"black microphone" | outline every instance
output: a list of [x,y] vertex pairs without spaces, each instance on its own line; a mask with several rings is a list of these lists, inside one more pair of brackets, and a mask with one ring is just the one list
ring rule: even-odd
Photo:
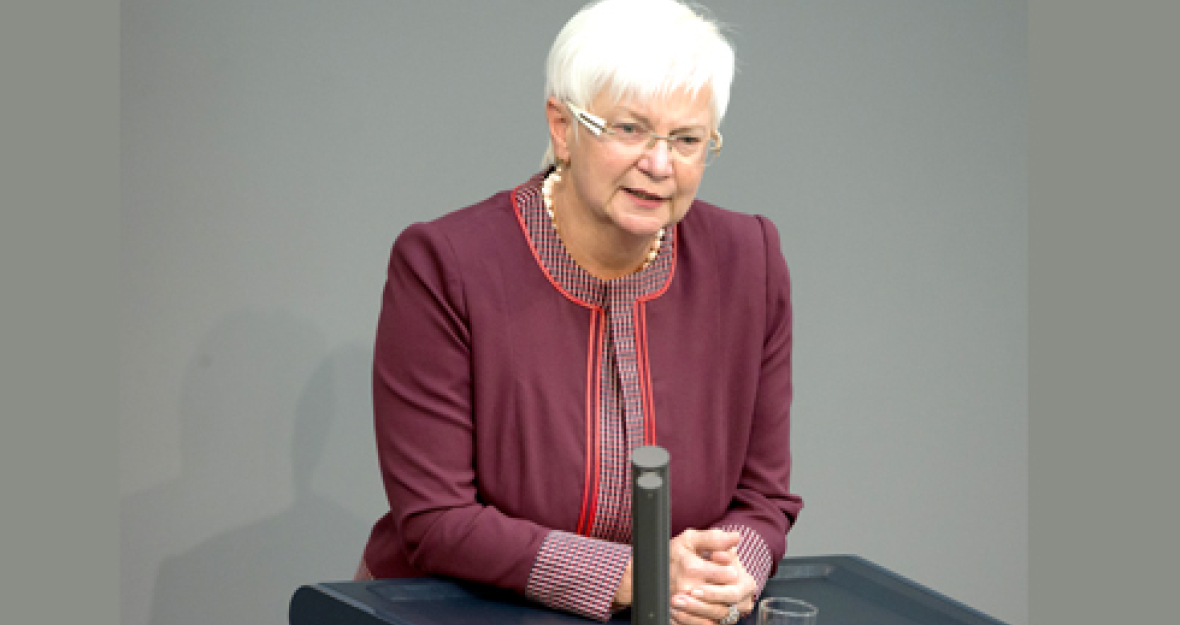
[[669,552],[670,530],[668,468],[670,454],[659,446],[643,446],[635,449],[631,455],[632,528],[632,593],[631,624],[636,625],[668,625],[670,618]]

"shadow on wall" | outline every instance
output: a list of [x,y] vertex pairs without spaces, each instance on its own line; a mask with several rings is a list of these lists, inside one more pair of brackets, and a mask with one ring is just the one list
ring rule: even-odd
[[[305,322],[272,316],[241,314],[220,322],[204,342],[186,377],[181,419],[183,466],[180,478],[131,497],[123,503],[123,558],[142,548],[146,551],[136,557],[142,579],[130,580],[142,586],[155,584],[150,594],[150,623],[165,625],[286,623],[289,597],[300,584],[352,577],[371,521],[361,519],[335,501],[311,491],[312,478],[322,460],[334,422],[342,420],[370,422],[371,414],[337,414],[339,406],[360,409],[368,403],[354,398],[368,396],[372,352],[353,345],[323,355],[321,337]],[[140,530],[156,544],[137,545]],[[261,518],[239,527],[242,518]],[[175,554],[184,545],[196,545]]]

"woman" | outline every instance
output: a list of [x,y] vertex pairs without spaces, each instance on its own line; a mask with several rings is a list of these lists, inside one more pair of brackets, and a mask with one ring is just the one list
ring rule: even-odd
[[631,604],[628,453],[638,445],[659,444],[670,453],[672,613],[677,624],[730,623],[753,609],[755,597],[785,551],[785,535],[803,505],[788,489],[791,322],[788,275],[775,227],[764,218],[729,212],[695,198],[706,164],[721,149],[720,125],[733,75],[733,52],[714,24],[672,0],[607,0],[585,7],[562,29],[549,53],[545,108],[550,144],[541,172],[511,191],[403,232],[394,245],[377,336],[373,390],[379,458],[391,509],[374,527],[357,578],[449,576],[508,588],[555,608],[603,619]]

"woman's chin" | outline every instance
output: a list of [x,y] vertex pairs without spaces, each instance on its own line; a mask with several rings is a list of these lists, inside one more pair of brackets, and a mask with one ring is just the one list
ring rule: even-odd
[[659,233],[660,229],[666,227],[669,221],[669,215],[666,207],[660,207],[656,209],[651,209],[638,211],[632,210],[620,216],[616,221],[616,225],[622,230],[636,237],[654,237]]
[[632,225],[621,229],[633,238],[647,240],[652,239],[659,235],[661,228],[665,227],[664,222],[660,221],[653,221],[638,225]]

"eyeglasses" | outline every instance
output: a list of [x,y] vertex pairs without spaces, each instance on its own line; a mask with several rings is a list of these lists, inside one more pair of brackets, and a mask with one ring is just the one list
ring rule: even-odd
[[665,140],[671,149],[670,155],[677,160],[692,165],[708,165],[720,155],[722,146],[722,135],[716,131],[710,132],[702,128],[690,129],[679,131],[666,135],[656,133],[641,123],[629,121],[617,122],[609,122],[582,109],[567,101],[566,104],[578,120],[596,136],[608,135],[616,145],[627,153],[636,156],[651,149],[658,140]]

